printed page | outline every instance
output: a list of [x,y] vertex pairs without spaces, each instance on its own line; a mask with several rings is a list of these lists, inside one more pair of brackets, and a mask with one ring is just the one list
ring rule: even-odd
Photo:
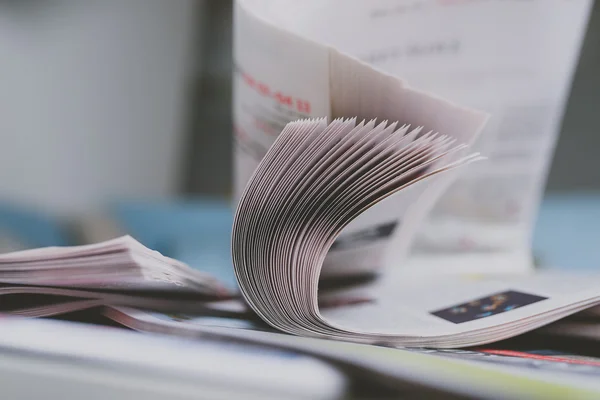
[[521,330],[524,319],[540,326],[599,303],[600,297],[597,288],[599,274],[578,274],[542,273],[529,276],[513,275],[484,276],[480,275],[455,275],[450,277],[436,278],[429,276],[416,277],[406,281],[399,272],[371,284],[339,292],[336,296],[340,299],[347,297],[364,299],[362,303],[319,310],[323,318],[334,326],[355,331],[385,334],[400,334],[410,336],[432,336],[457,335],[465,337],[487,329],[498,340],[504,337],[514,336]]
[[457,166],[464,166],[477,159],[472,153],[455,161],[454,156],[469,148],[444,135],[422,134],[419,128],[411,130],[396,123],[356,123],[356,119],[336,119],[327,125],[323,118],[293,122],[287,125],[261,162],[243,194],[235,214],[232,232],[232,255],[235,273],[246,303],[269,325],[287,333],[367,343],[381,343],[409,347],[462,347],[480,345],[518,335],[600,303],[596,275],[541,275],[529,277],[497,278],[485,273],[488,278],[460,280],[456,277],[414,274],[408,279],[399,271],[390,270],[388,275],[373,284],[372,298],[326,299],[325,303],[343,305],[337,308],[325,307],[323,300],[318,301],[321,270],[329,249],[344,228],[379,204],[407,192],[418,196],[432,186],[431,177],[440,176]]
[[330,116],[328,51],[326,47],[290,33],[253,13],[252,7],[259,6],[260,1],[236,1],[234,12],[234,76],[233,80],[234,96],[233,112],[235,145],[234,152],[234,178],[235,198],[238,199],[244,187],[268,149],[286,124],[293,120],[311,117],[325,117]]
[[[236,180],[237,194],[250,177],[278,133],[282,128],[281,122],[303,116],[316,115],[331,117],[357,117],[357,121],[374,119],[394,121],[451,137],[459,143],[471,144],[487,120],[487,114],[459,106],[412,88],[394,76],[377,71],[365,64],[332,48],[289,33],[271,24],[269,12],[275,9],[268,1],[238,1],[236,5],[236,27],[234,56],[236,60],[235,101],[236,140],[238,145],[236,151],[236,179],[243,177],[241,182]],[[344,246],[333,246],[331,255],[325,262],[324,274],[358,274],[380,269],[387,258],[396,263],[401,263],[417,225],[446,186],[440,182],[433,189],[420,184],[418,192],[412,188],[410,197],[405,193],[377,206],[346,228],[344,236],[370,236],[370,247],[356,249],[351,253],[339,251]],[[306,99],[321,98],[321,103],[312,100],[304,102],[286,98],[286,104],[281,103],[281,90],[274,93],[271,87],[285,87],[287,92],[303,92]],[[240,138],[244,138],[256,150],[259,142],[263,144],[262,150],[256,151],[252,158],[248,146],[244,147]],[[288,110],[299,104],[307,105],[304,115]],[[384,256],[383,248],[393,238],[394,246],[386,246],[394,251]],[[267,126],[273,130],[270,135],[256,128]],[[257,84],[256,76],[263,74],[265,78]],[[315,109],[313,103],[322,105]],[[372,235],[373,230],[377,230],[377,236]]]
[[[259,78],[236,73],[235,93],[236,153],[236,192],[240,192],[262,153],[257,152],[253,161],[240,150],[240,136],[257,148],[256,141],[267,147],[275,138],[266,133],[265,120],[254,116],[269,113],[278,116],[280,125],[301,115],[337,117],[337,104],[345,99],[335,92],[332,80],[341,71],[332,67],[337,53],[354,57],[379,70],[404,79],[414,88],[430,91],[452,101],[489,112],[492,117],[473,149],[489,157],[487,162],[461,171],[454,181],[449,181],[440,200],[432,204],[424,204],[414,218],[418,221],[433,206],[426,220],[418,223],[419,228],[408,263],[396,262],[408,271],[417,269],[495,272],[504,271],[523,272],[531,268],[530,241],[532,226],[547,172],[592,1],[533,0],[527,1],[381,0],[308,0],[300,2],[289,0],[237,0],[235,63],[242,69],[253,60]],[[380,254],[382,242],[398,233],[394,223],[379,222],[353,234],[364,239],[364,255]],[[329,81],[327,77],[326,46],[330,46]],[[277,95],[279,88],[269,84],[275,82],[291,92]],[[399,236],[393,242],[412,243],[412,239]],[[384,112],[386,105],[374,103]],[[354,253],[362,253],[357,242]],[[431,203],[438,196],[429,196]],[[387,261],[394,262],[393,253]],[[273,97],[259,93],[274,93]]]
[[[459,143],[472,145],[483,129],[488,119],[487,113],[467,108],[413,88],[396,77],[382,72],[332,48],[330,54],[330,87],[332,116],[337,117],[351,115],[366,119],[397,121],[410,124],[414,127],[423,127],[424,131],[438,132],[453,138]],[[381,266],[396,267],[402,264],[417,229],[438,198],[453,181],[457,174],[467,168],[461,169],[426,182],[413,186],[375,206],[353,221],[344,230],[340,239],[336,242],[324,264],[324,274],[347,274],[349,268],[365,272]],[[466,154],[466,150],[455,154],[454,160]],[[351,238],[362,238],[358,242]],[[365,238],[369,238],[368,243],[364,243]]]

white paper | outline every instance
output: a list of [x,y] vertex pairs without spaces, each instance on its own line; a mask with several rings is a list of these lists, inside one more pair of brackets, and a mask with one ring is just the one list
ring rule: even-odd
[[[477,160],[477,154],[469,154],[469,145],[451,135],[441,135],[418,127],[414,129],[395,123],[339,118],[326,125],[324,119],[299,120],[286,125],[253,174],[239,201],[232,230],[232,253],[234,269],[244,299],[256,314],[271,326],[286,333],[367,343],[383,343],[397,346],[453,348],[479,345],[512,337],[600,304],[600,293],[597,288],[598,275],[520,275],[512,279],[495,278],[458,280],[455,276],[416,274],[410,277],[398,270],[390,270],[372,284],[370,301],[325,309],[319,301],[320,283],[328,253],[345,230],[386,202],[391,201],[401,222],[400,233],[411,232],[411,212],[418,210],[422,202],[430,205],[429,196],[437,194],[449,172]],[[413,107],[427,109],[438,118],[450,109],[463,126],[468,126],[472,120],[482,120],[482,115],[454,107],[423,94],[411,99]],[[357,266],[355,259],[335,266],[340,275]]]
[[[418,233],[397,240],[411,245],[413,258],[407,263],[397,259],[395,266],[410,270],[424,265],[433,271],[446,270],[489,272],[523,272],[531,269],[530,239],[532,227],[559,127],[592,1],[534,0],[530,1],[346,0],[311,0],[299,2],[288,0],[237,0],[235,7],[235,45],[234,120],[237,142],[235,150],[235,190],[238,197],[262,155],[284,123],[302,117],[348,117],[361,115],[342,115],[347,109],[337,107],[350,97],[337,89],[354,83],[352,74],[345,76],[339,63],[349,55],[396,77],[400,77],[413,87],[429,91],[464,105],[487,111],[493,116],[473,148],[489,157],[485,165],[465,169],[428,214],[430,204],[422,207],[414,218],[419,221]],[[328,264],[337,264],[336,258],[347,262],[382,252],[387,239],[346,256],[331,254]],[[385,105],[375,102],[372,117],[389,118]],[[394,264],[395,254],[376,262]],[[371,80],[359,91],[366,95],[364,87],[377,86],[377,80]]]

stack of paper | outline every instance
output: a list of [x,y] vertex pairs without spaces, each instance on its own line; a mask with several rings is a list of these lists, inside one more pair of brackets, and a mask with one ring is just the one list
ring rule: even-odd
[[33,317],[50,316],[108,304],[125,305],[164,311],[182,310],[211,312],[211,301],[230,298],[231,292],[209,275],[193,269],[182,263],[147,248],[129,236],[125,236],[102,243],[70,247],[54,247],[28,250],[0,255],[0,295],[4,298],[2,310],[14,314]]
[[176,286],[209,294],[218,294],[223,290],[213,278],[199,271],[191,269],[181,262],[163,256],[159,253],[147,248],[127,235],[107,242],[82,246],[68,247],[53,247],[29,250],[0,255],[0,282],[11,283],[72,287],[115,289],[168,289]]

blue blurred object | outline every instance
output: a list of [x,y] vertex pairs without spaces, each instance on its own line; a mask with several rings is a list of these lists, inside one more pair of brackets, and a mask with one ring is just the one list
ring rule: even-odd
[[182,237],[172,243],[172,257],[176,258],[195,268],[209,273],[216,278],[230,290],[236,291],[238,287],[233,268],[230,246],[230,231],[225,232],[204,232],[192,237]]
[[72,239],[68,233],[66,227],[61,224],[58,219],[55,219],[45,214],[7,203],[0,203],[0,234],[5,235],[24,248],[55,246],[62,246],[69,245],[73,243]]
[[560,195],[548,195],[543,201],[534,232],[533,249],[535,255],[542,267],[561,269],[600,270],[600,193],[595,191],[590,193],[576,193]]
[[233,211],[229,203],[223,200],[211,199],[196,199],[190,200],[166,203],[140,202],[122,202],[115,205],[112,209],[113,216],[123,231],[131,235],[148,247],[156,250],[167,256],[178,259],[193,267],[210,273],[231,289],[237,289],[231,258],[230,245],[231,230],[233,222]]
[[127,233],[133,236],[147,246],[162,252],[169,252],[173,242],[187,238],[192,238],[196,234],[213,232],[216,236],[230,234],[233,217],[232,210],[228,203],[222,200],[210,199],[191,200],[170,202],[121,202],[114,205],[111,209],[111,215]]

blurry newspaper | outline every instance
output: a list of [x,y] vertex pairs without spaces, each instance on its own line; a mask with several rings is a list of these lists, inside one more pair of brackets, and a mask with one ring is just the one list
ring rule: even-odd
[[[410,212],[396,211],[393,203],[348,226],[325,260],[324,274],[373,272],[385,267],[434,272],[528,272],[532,267],[530,238],[535,217],[591,6],[592,0],[468,1],[442,0],[236,0],[234,15],[234,71],[235,191],[237,200],[265,153],[288,122],[308,117],[353,117],[397,121],[455,136],[488,157],[488,161],[463,168],[458,178],[436,188],[441,196],[426,194],[429,204],[421,200]],[[419,104],[407,110],[413,92],[411,88],[429,91],[455,102],[489,112],[492,116],[480,136],[481,118],[454,120],[450,113],[425,120],[436,108]],[[404,261],[394,250],[399,246],[401,255],[409,248],[411,257]],[[405,78],[410,84],[391,77]]]

